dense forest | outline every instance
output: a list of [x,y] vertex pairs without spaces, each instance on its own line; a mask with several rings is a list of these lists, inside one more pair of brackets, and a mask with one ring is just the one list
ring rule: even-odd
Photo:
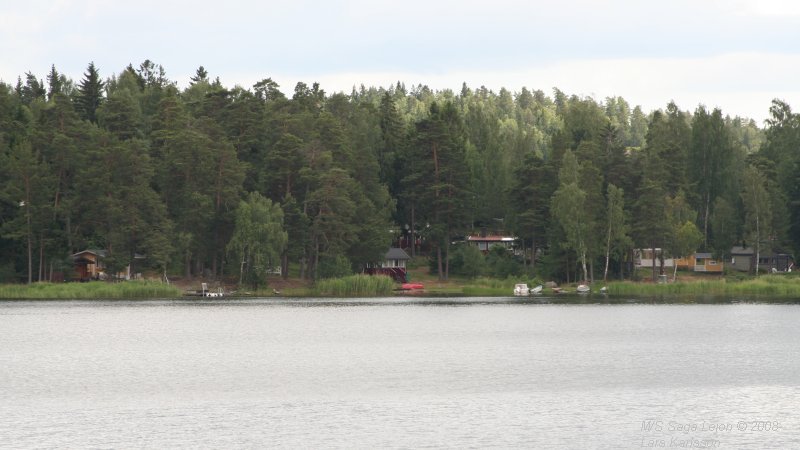
[[[268,269],[298,267],[300,277],[315,279],[349,274],[381,259],[389,246],[404,238],[411,254],[429,256],[432,269],[443,279],[454,273],[505,275],[524,273],[560,280],[628,276],[624,270],[634,248],[663,248],[665,254],[679,256],[702,250],[724,258],[733,245],[749,245],[762,253],[777,248],[792,252],[800,247],[800,184],[797,180],[800,160],[800,120],[785,102],[773,100],[765,126],[701,106],[689,112],[672,103],[649,113],[619,97],[600,99],[523,88],[518,92],[463,86],[460,91],[432,91],[425,85],[354,88],[351,93],[328,94],[317,84],[297,83],[290,98],[268,77],[249,88],[225,86],[201,67],[182,91],[160,65],[147,61],[104,78],[93,62],[76,83],[53,67],[44,78],[28,72],[13,85],[0,83],[0,281],[38,281],[71,271],[71,254],[87,248],[104,249],[110,269],[134,265],[134,272],[213,277],[228,276],[249,284],[262,284]],[[492,252],[482,261],[459,241],[479,232],[517,235],[524,258]]]

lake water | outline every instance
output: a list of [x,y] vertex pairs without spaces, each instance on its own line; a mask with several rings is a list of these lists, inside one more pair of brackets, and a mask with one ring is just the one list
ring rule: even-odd
[[268,447],[405,448],[648,448],[800,448],[800,306],[753,304],[715,305],[542,305],[510,299],[391,299],[346,300],[342,301],[298,300],[0,302],[0,448],[255,448]]

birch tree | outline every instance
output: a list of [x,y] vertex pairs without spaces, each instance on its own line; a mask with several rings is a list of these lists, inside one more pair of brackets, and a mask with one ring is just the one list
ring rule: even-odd
[[741,194],[745,215],[745,232],[748,239],[755,250],[755,255],[756,263],[755,270],[757,276],[759,271],[759,263],[761,251],[765,250],[764,245],[768,246],[768,237],[770,236],[771,228],[770,218],[771,216],[769,196],[765,187],[765,181],[763,175],[754,167],[750,166],[745,171],[743,178],[743,190]]
[[565,150],[562,167],[559,173],[559,187],[554,194],[552,202],[552,214],[564,230],[567,238],[566,246],[575,251],[578,260],[581,264],[584,282],[588,281],[588,276],[586,256],[588,247],[587,242],[588,217],[585,205],[586,193],[578,186],[578,165],[577,160],[571,150]]
[[278,204],[274,203],[257,192],[253,192],[248,195],[247,199],[240,202],[235,214],[235,226],[234,233],[228,245],[228,251],[239,261],[240,285],[245,282],[256,287],[263,284],[266,271],[269,267],[279,261],[288,239],[288,235],[283,226],[283,212]]
[[607,190],[607,202],[605,240],[605,265],[603,277],[604,283],[607,279],[610,259],[613,250],[618,252],[631,245],[631,241],[628,235],[628,226],[625,219],[624,206],[624,194],[622,189],[617,187],[613,184],[609,184]]

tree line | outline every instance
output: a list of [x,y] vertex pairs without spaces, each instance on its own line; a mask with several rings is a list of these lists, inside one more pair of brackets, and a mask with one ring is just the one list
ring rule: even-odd
[[0,280],[48,280],[54,272],[70,273],[72,253],[87,248],[106,249],[106,263],[111,269],[134,265],[134,271],[152,270],[186,276],[237,276],[242,283],[261,284],[270,269],[297,266],[301,277],[314,279],[344,275],[381,260],[387,248],[403,236],[411,253],[430,256],[432,269],[443,279],[455,271],[463,237],[483,231],[514,233],[523,251],[519,271],[562,280],[626,275],[633,248],[662,248],[665,255],[684,256],[700,249],[725,258],[733,245],[748,245],[761,252],[779,248],[792,251],[800,246],[797,169],[800,158],[800,122],[787,103],[775,99],[765,126],[700,106],[690,113],[669,102],[663,110],[646,112],[618,96],[602,99],[529,89],[492,91],[484,87],[434,91],[425,85],[352,88],[352,92],[327,94],[318,84],[297,83],[290,98],[268,77],[249,87],[226,87],[201,66],[184,90],[168,78],[164,67],[148,60],[105,78],[92,62],[77,83],[52,67],[45,81],[28,72],[13,85],[0,82]]

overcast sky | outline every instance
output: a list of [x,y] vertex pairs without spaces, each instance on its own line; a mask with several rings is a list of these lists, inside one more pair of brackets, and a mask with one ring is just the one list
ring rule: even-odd
[[348,91],[355,85],[387,86],[399,80],[410,86],[421,82],[435,89],[485,86],[496,91],[502,86],[516,92],[523,86],[551,93],[554,86],[569,94],[588,95],[600,100],[617,94],[649,111],[675,100],[682,109],[693,110],[700,104],[721,108],[724,114],[747,116],[763,122],[773,98],[782,98],[800,111],[800,2],[789,0],[561,0],[539,1],[493,0],[407,0],[403,1],[319,0],[137,1],[87,0],[1,1],[0,7],[0,80],[13,84],[19,76],[30,70],[43,80],[51,65],[77,81],[92,60],[105,78],[147,58],[165,67],[168,77],[183,87],[200,64],[227,86],[240,85],[247,88],[262,78],[273,77],[290,96],[297,81],[318,82],[327,92]]

